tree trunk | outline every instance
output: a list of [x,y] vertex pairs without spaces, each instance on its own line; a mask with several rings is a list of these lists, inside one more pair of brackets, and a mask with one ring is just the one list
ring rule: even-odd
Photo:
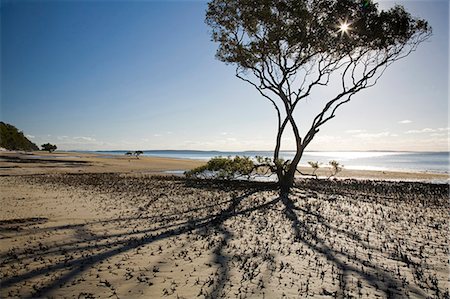
[[297,171],[297,167],[303,154],[304,148],[303,146],[299,146],[299,148],[298,148],[295,156],[289,167],[289,169],[285,172],[281,171],[277,169],[277,174],[279,187],[280,189],[280,193],[282,196],[286,196],[289,194],[290,190],[293,186],[296,172]]
[[280,190],[280,195],[283,197],[288,195],[292,186],[293,186],[294,180],[293,175],[292,177],[287,174],[289,173],[287,173],[278,178],[278,182]]

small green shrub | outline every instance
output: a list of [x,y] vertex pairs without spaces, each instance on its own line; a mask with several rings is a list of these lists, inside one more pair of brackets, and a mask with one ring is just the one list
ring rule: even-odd
[[248,157],[243,157],[237,156],[233,158],[229,157],[215,157],[209,160],[207,164],[185,172],[185,176],[189,178],[205,178],[226,179],[228,180],[233,179],[239,176],[243,176],[250,175],[255,168],[254,162]]
[[328,162],[331,167],[331,173],[329,177],[330,178],[337,175],[343,169],[344,165],[342,165],[338,162],[334,160]]
[[320,165],[318,161],[308,161],[308,163],[313,169],[312,175],[315,176],[316,176],[316,172],[320,167]]

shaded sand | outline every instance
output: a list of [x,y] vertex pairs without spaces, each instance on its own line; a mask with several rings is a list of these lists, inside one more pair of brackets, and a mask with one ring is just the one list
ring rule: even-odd
[[[137,159],[133,157],[92,153],[62,152],[49,153],[45,152],[20,153],[10,152],[0,152],[0,175],[18,175],[31,174],[64,173],[135,173],[160,174],[166,171],[178,171],[182,172],[197,167],[206,163],[206,161],[155,157],[141,157]],[[442,182],[449,181],[450,175],[439,173],[408,172],[386,171],[355,170],[345,168],[335,177],[340,178],[350,178],[373,179],[437,181]],[[330,175],[330,170],[326,168],[320,168],[316,175],[322,177],[326,177]],[[312,172],[310,167],[299,167],[302,173],[309,174]]]
[[448,255],[448,185],[357,181],[323,181],[311,180],[301,181],[288,200],[280,199],[270,184],[187,181],[179,178],[150,176],[139,174],[64,174],[0,177],[0,198],[2,205],[0,212],[0,297],[109,298],[406,298],[448,298]]

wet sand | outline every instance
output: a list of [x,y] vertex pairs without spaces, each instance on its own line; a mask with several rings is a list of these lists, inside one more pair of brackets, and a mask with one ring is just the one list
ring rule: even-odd
[[[271,183],[194,181],[168,176],[157,176],[147,168],[137,167],[125,172],[119,170],[121,165],[135,165],[125,160],[112,162],[107,158],[82,156],[82,158],[58,158],[85,162],[90,164],[68,166],[50,162],[52,167],[40,171],[33,162],[1,162],[20,164],[7,174],[4,167],[0,182],[0,276],[0,298],[281,298],[449,298],[448,185],[440,184],[354,180],[300,180],[288,199],[280,198]],[[153,170],[169,170],[167,164]]]
[[[184,171],[203,165],[206,161],[187,159],[182,159],[155,157],[140,157],[140,158],[94,153],[62,152],[49,153],[45,152],[18,153],[12,152],[0,152],[0,175],[46,174],[51,173],[121,173],[162,174],[173,171],[182,173]],[[383,171],[363,170],[357,170],[347,169],[344,167],[343,171],[337,174],[336,178],[349,178],[387,180],[404,180],[449,182],[450,174],[415,172]],[[320,168],[317,172],[318,177],[327,178],[330,174],[330,170],[326,168]],[[312,174],[311,167],[300,167],[299,170],[305,174]]]
[[18,153],[12,152],[0,152],[0,175],[14,175],[37,174],[60,173],[142,173],[157,173],[161,174],[165,171],[172,171],[192,169],[205,163],[202,161],[183,159],[178,159],[155,157],[132,157],[91,153],[65,152],[55,152],[51,153],[45,152]]

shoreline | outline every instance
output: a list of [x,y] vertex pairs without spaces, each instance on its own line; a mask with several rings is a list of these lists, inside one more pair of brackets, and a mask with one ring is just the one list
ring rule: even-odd
[[[378,157],[383,158],[385,153],[396,156],[398,154],[414,154],[418,155],[425,154],[442,154],[449,155],[450,152],[442,151],[425,151],[421,152],[413,151],[305,151],[302,158],[303,163],[298,166],[301,167],[311,168],[306,162],[307,159],[313,161],[318,160],[322,157],[328,157],[327,160],[336,160],[346,165],[346,169],[365,171],[372,171],[408,172],[445,174],[450,174],[450,164],[446,163],[440,164],[439,169],[433,168],[419,168],[411,167],[407,168],[399,166],[395,167],[387,166],[389,161],[385,161],[385,166],[372,166],[366,167],[363,161],[360,165],[351,163],[347,165],[348,161],[371,158],[372,159]],[[271,157],[272,155],[271,151],[211,151],[189,150],[144,150],[143,155],[149,157],[163,157],[179,159],[187,159],[197,161],[207,161],[214,157],[243,156],[252,158],[256,156]],[[76,152],[108,154],[112,156],[117,156],[124,155],[126,151],[120,150],[115,151],[74,151]],[[328,168],[328,161],[324,162],[322,158],[321,168]],[[289,153],[292,155],[295,151],[282,151],[279,153]],[[284,156],[283,159],[290,159]],[[337,154],[334,158],[332,154]],[[447,167],[442,168],[443,165]]]
[[[55,152],[50,153],[40,151],[27,153],[7,151],[2,151],[0,154],[0,176],[63,173],[127,173],[179,175],[183,171],[191,169],[206,164],[206,160],[142,156],[138,158],[103,153]],[[450,174],[446,173],[369,170],[348,169],[344,167],[342,171],[334,177],[338,179],[345,179],[403,181],[412,181],[449,184],[450,178]],[[323,178],[328,177],[330,173],[328,168],[322,167],[316,173],[318,177]],[[312,171],[310,167],[300,166],[299,170],[306,175],[310,175]]]

